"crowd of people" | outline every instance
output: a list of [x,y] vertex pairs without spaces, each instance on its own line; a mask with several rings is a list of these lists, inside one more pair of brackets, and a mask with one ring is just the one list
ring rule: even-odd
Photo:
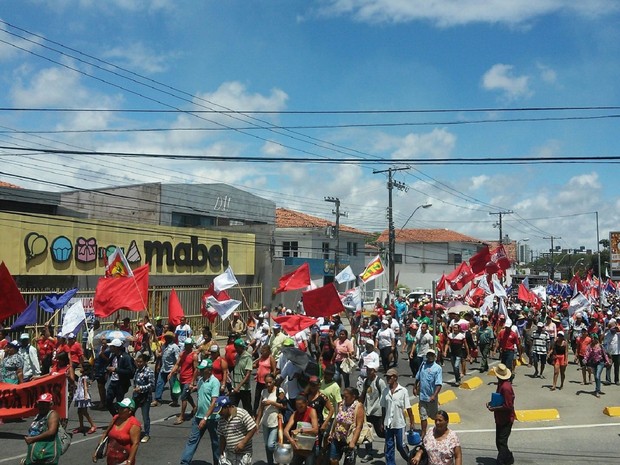
[[[229,334],[225,347],[219,347],[208,326],[195,333],[184,317],[176,326],[144,317],[133,326],[129,318],[114,324],[130,337],[94,340],[93,352],[86,352],[74,334],[52,336],[48,327],[33,341],[26,332],[13,342],[3,330],[0,348],[5,352],[0,367],[3,382],[18,384],[51,373],[66,372],[70,382],[70,397],[77,411],[79,426],[72,433],[93,434],[98,430],[88,411],[93,408],[110,411],[112,418],[101,439],[107,441],[107,464],[134,464],[139,445],[150,441],[150,410],[165,405],[178,410],[173,425],[191,421],[190,433],[181,455],[180,465],[190,464],[206,431],[209,435],[213,465],[251,465],[253,436],[262,434],[268,465],[288,460],[295,465],[354,463],[358,452],[362,463],[372,461],[380,453],[372,447],[375,435],[384,440],[385,465],[396,465],[396,451],[408,463],[462,464],[462,455],[458,435],[449,429],[449,415],[439,409],[438,398],[444,382],[444,366],[449,365],[457,387],[471,366],[487,372],[490,359],[496,356],[501,363],[495,367],[501,403],[486,406],[495,416],[499,465],[515,462],[507,444],[514,418],[514,393],[510,382],[516,371],[533,370],[532,377],[544,378],[546,364],[553,365],[552,390],[563,390],[567,363],[572,359],[582,368],[583,384],[594,383],[593,395],[600,396],[602,384],[619,384],[620,340],[617,330],[618,307],[569,314],[567,302],[557,298],[539,309],[508,301],[507,312],[495,310],[486,315],[457,301],[436,308],[428,302],[400,298],[376,303],[373,311],[349,314],[346,327],[340,315],[317,319],[316,324],[290,335],[271,318],[296,314],[280,305],[271,311],[265,307],[245,320],[237,312],[228,320]],[[39,399],[40,411],[26,442],[56,428],[57,418],[46,410],[50,398]],[[418,396],[420,425],[415,425],[409,396]],[[411,393],[398,380],[410,376],[415,387]],[[414,428],[420,431],[417,443],[409,433]]]

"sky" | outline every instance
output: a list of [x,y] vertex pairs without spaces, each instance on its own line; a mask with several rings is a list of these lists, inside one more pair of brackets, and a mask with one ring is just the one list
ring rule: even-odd
[[[497,212],[513,211],[503,216],[503,232],[513,240],[527,241],[535,253],[548,251],[552,235],[560,248],[596,248],[597,212],[601,240],[620,228],[620,193],[617,188],[618,165],[590,159],[617,155],[620,111],[620,2],[609,0],[440,0],[234,0],[222,1],[158,0],[21,0],[0,0],[0,180],[24,187],[52,191],[157,181],[171,183],[228,183],[289,208],[325,218],[334,218],[325,196],[338,197],[347,216],[341,222],[372,232],[387,228],[387,174],[372,172],[409,166],[393,176],[408,189],[394,192],[394,224],[399,230],[417,206],[430,203],[432,207],[416,211],[407,228],[446,228],[484,240],[498,240]],[[578,157],[581,163],[551,162],[554,157]],[[528,159],[522,163],[495,164],[488,160]],[[144,157],[104,156],[93,152],[133,154]],[[477,164],[465,164],[458,159],[478,159]],[[225,161],[211,161],[208,156],[228,157]],[[334,159],[348,159],[350,164],[334,163]]]

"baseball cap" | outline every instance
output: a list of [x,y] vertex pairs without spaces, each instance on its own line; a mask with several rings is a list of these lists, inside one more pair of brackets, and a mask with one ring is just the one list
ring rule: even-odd
[[10,342],[9,341],[8,345],[14,348],[19,349],[20,347],[20,345],[18,341],[14,340]]
[[223,410],[221,409],[233,404],[228,396],[221,396],[217,398],[216,402],[215,407],[212,413],[216,414],[221,412],[219,411]]
[[210,352],[214,353],[215,352],[219,352],[219,350],[220,350],[218,345],[215,344],[210,347]]
[[131,408],[129,409],[135,410],[135,403],[133,399],[128,398],[124,398],[124,399],[116,404],[118,407],[125,408]]
[[194,344],[194,340],[190,337],[187,337],[184,342],[185,345],[192,345]]
[[71,334],[70,332],[67,336],[68,339],[74,339],[76,338],[75,334],[71,332]]
[[147,328],[151,328],[154,326],[149,322],[147,322],[144,326]]
[[390,368],[386,373],[386,377],[395,376],[399,377],[398,376],[398,371],[396,369],[392,368]]
[[52,394],[48,393],[43,393],[37,398],[37,402],[51,403],[53,402],[53,398]]
[[20,340],[26,340],[30,339],[30,337],[28,333],[22,333],[20,336]]
[[432,355],[436,355],[436,353],[434,349],[429,349],[426,353],[427,357],[430,353]]
[[164,337],[167,338],[175,338],[175,334],[173,332],[169,331],[168,331],[164,333]]
[[108,345],[115,347],[120,347],[122,346],[122,342],[120,339],[116,338],[117,339],[113,339]]
[[277,330],[281,329],[281,325],[276,323],[276,324],[273,325],[273,329],[276,330],[274,329],[279,329]]
[[246,348],[247,346],[246,342],[242,339],[240,338],[236,338],[234,342],[234,345]]
[[383,319],[381,322],[381,324],[389,324],[389,321],[387,319]]
[[65,338],[65,337],[62,332],[59,332],[57,335],[58,338]]
[[198,365],[198,369],[201,370],[207,368],[212,368],[213,366],[213,361],[210,359],[204,359],[206,360],[202,360],[200,364]]
[[564,336],[564,332],[562,331],[558,331],[557,335],[559,336],[561,336],[559,335]]
[[537,327],[541,328],[544,327],[544,323],[541,321],[540,321],[537,323]]
[[291,337],[287,338],[283,341],[283,346],[289,347],[294,346],[294,341]]
[[155,321],[159,321],[163,319],[162,318],[161,316],[156,316],[155,319]]
[[372,361],[368,363],[367,366],[368,369],[378,369],[379,367],[379,363],[376,361]]

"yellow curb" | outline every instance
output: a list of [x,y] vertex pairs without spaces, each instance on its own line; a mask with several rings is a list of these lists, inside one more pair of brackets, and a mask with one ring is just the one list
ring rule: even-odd
[[496,377],[494,376],[496,376],[495,369],[496,368],[492,368],[488,371],[487,375],[490,376]]
[[616,406],[612,406],[614,407],[605,407],[603,411],[604,414],[609,416],[614,417],[620,416],[620,407]]
[[444,405],[452,401],[457,399],[457,397],[454,391],[450,390],[447,391],[439,392],[438,401],[440,405]]
[[460,387],[463,389],[473,390],[481,386],[483,383],[482,379],[479,377],[474,377],[472,378],[467,380],[462,383]]
[[560,418],[559,411],[556,409],[535,409],[533,410],[516,410],[515,412],[517,420],[521,422],[529,422],[542,421],[559,420]]
[[[412,411],[414,417],[414,421],[416,425],[420,425],[421,421],[419,410],[419,404],[417,403],[408,408]],[[461,423],[461,418],[458,412],[448,412],[449,417],[450,419],[450,423]],[[433,419],[428,418],[429,423],[433,423]]]

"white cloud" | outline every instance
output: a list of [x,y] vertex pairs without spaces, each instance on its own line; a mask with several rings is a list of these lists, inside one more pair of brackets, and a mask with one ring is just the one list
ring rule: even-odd
[[513,65],[501,64],[495,64],[482,76],[482,85],[484,89],[491,91],[503,91],[503,97],[509,100],[513,100],[524,97],[530,97],[533,93],[529,88],[529,76],[517,76],[513,74]]
[[471,190],[477,190],[480,188],[485,186],[486,184],[490,179],[490,177],[486,175],[481,175],[471,178]]
[[[33,36],[27,35],[18,31],[11,29],[3,24],[0,24],[0,36],[4,42],[0,43],[0,62],[5,61],[20,56],[25,53],[24,50],[29,51],[34,49],[43,40]],[[20,35],[25,35],[26,39],[21,38],[10,34],[6,31]]]
[[318,15],[329,16],[340,16],[351,15],[356,21],[372,23],[400,23],[416,21],[429,21],[441,27],[447,27],[475,23],[498,23],[512,25],[523,24],[545,15],[564,13],[574,14],[588,18],[597,17],[619,10],[619,4],[613,0],[593,0],[582,2],[571,0],[438,0],[434,1],[424,0],[323,0],[318,10]]
[[562,149],[562,141],[555,139],[550,139],[540,146],[536,147],[532,150],[532,156],[544,157],[545,158],[553,157],[557,157],[561,155]]
[[113,48],[102,53],[103,57],[109,61],[112,60],[116,65],[128,68],[134,72],[159,73],[166,71],[169,67],[168,62],[175,58],[172,54],[159,55],[150,50],[141,43],[133,43]]
[[269,142],[265,142],[261,148],[261,152],[266,155],[273,156],[281,156],[286,154],[286,148],[279,144],[273,142],[267,141]]
[[552,84],[556,83],[557,79],[557,74],[555,70],[544,64],[538,63],[537,66],[540,72],[540,76],[543,81],[547,83]]
[[421,134],[411,133],[403,137],[396,137],[385,134],[378,135],[376,140],[375,149],[382,151],[391,151],[394,158],[442,158],[450,156],[456,144],[456,136],[445,129],[434,129],[430,132]]

